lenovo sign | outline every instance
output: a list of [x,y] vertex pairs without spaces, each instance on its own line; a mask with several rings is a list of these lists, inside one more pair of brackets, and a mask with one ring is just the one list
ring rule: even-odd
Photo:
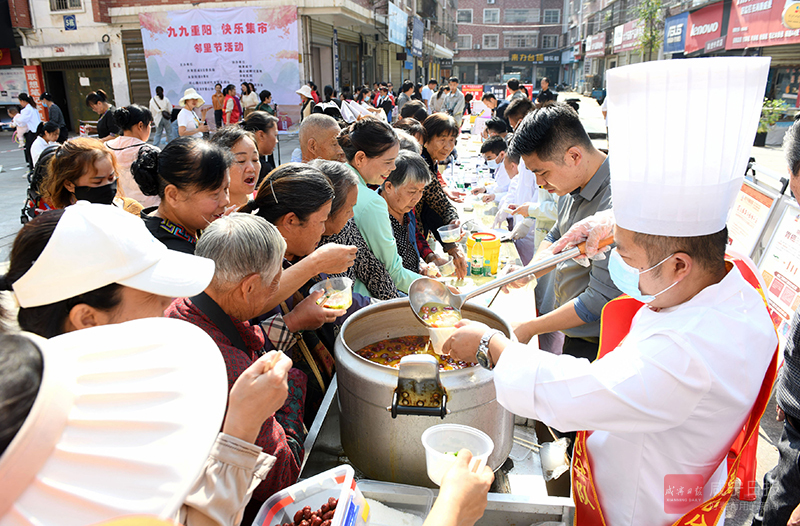
[[691,53],[704,50],[707,42],[712,40],[716,40],[723,36],[720,32],[722,22],[723,10],[723,2],[718,3],[691,13],[688,18],[688,33],[685,40],[685,53]]

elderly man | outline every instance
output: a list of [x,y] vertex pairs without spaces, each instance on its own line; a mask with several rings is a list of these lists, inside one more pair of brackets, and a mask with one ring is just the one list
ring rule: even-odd
[[[246,321],[267,312],[268,303],[278,287],[281,276],[281,264],[286,245],[279,231],[266,220],[254,215],[233,213],[212,223],[205,231],[195,250],[216,263],[214,277],[205,292],[193,297],[176,300],[165,312],[167,316],[184,320],[199,326],[209,334],[218,345],[226,364],[230,389],[243,372],[261,355],[274,348],[288,351],[295,343],[292,331],[317,328],[315,318],[324,308],[316,305],[317,296],[310,296],[282,319],[267,319],[259,328]],[[302,372],[292,369],[289,375],[289,395],[283,407],[265,422],[255,442],[267,453],[276,457],[274,475],[262,482],[254,492],[253,499],[262,503],[271,495],[297,481],[303,456],[303,412],[306,378]]]
[[327,115],[321,114],[313,114],[302,121],[299,131],[299,137],[302,162],[307,162],[316,159],[345,162],[344,153],[339,144],[337,138],[341,130],[335,119]]
[[[776,386],[778,420],[784,420],[784,427],[778,446],[780,456],[778,465],[765,475],[761,512],[754,518],[753,525],[800,525],[800,347],[800,309],[793,315],[789,336],[784,352],[784,362]],[[783,144],[790,177],[790,186],[793,194],[800,202],[800,120],[797,120],[785,135]]]

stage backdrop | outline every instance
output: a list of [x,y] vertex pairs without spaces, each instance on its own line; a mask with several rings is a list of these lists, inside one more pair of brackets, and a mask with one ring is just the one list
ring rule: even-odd
[[[204,98],[209,107],[215,84],[234,84],[239,94],[242,82],[252,82],[258,92],[266,89],[272,93],[272,101],[278,105],[281,130],[299,125],[299,111],[300,97],[295,92],[300,86],[300,75],[297,7],[293,5],[273,8],[249,7],[222,9],[199,9],[139,14],[151,92],[155,93],[155,86],[161,86],[172,103],[176,105],[186,89],[193,86]],[[213,123],[213,112],[205,116],[209,123]]]

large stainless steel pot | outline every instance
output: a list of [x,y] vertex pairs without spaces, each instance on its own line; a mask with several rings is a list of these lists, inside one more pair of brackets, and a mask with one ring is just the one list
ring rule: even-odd
[[[393,393],[398,384],[398,370],[366,360],[352,352],[383,339],[415,335],[427,335],[427,329],[415,318],[407,299],[397,299],[366,307],[351,317],[344,323],[335,345],[341,440],[344,451],[354,465],[370,478],[414,485],[433,486],[427,475],[424,449],[421,443],[421,435],[427,428],[442,423],[456,423],[478,428],[491,436],[496,447],[487,464],[493,469],[499,468],[507,458],[512,446],[514,417],[497,402],[492,373],[478,366],[460,370],[441,372],[440,379],[447,395],[448,414],[444,417],[399,414],[395,419],[387,408],[392,405]],[[467,303],[462,312],[464,318],[480,321],[511,336],[512,327],[488,309]]]

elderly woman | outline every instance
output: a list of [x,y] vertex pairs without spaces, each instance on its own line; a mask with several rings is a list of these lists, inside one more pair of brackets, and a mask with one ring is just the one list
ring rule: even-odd
[[275,168],[275,163],[273,153],[277,145],[278,139],[278,119],[274,116],[258,110],[248,115],[241,124],[244,129],[254,134],[261,167],[256,186]]
[[[437,113],[428,117],[423,124],[425,130],[426,140],[424,144],[422,155],[428,165],[432,178],[431,182],[426,186],[422,199],[416,206],[416,214],[424,234],[431,232],[441,242],[438,231],[439,227],[449,224],[458,224],[459,220],[457,211],[450,201],[444,189],[445,184],[438,171],[438,164],[445,161],[454,149],[459,130],[453,118],[443,113]],[[465,277],[467,270],[467,262],[462,250],[458,244],[449,243],[443,245],[447,253],[453,256],[456,267],[456,273],[458,277]]]
[[237,125],[223,127],[212,137],[211,142],[218,145],[227,150],[233,155],[233,162],[229,171],[230,179],[229,194],[230,204],[238,209],[247,204],[254,194],[258,177],[261,169],[259,154],[257,147],[256,138],[254,134]]
[[[173,298],[198,295],[209,285],[214,274],[214,264],[207,259],[172,251],[154,240],[141,220],[114,207],[82,202],[64,209],[43,214],[23,226],[13,244],[8,273],[0,278],[0,290],[13,290],[19,303],[18,322],[22,329],[46,338],[52,338],[70,332],[146,318],[161,317]],[[268,368],[263,361],[250,368],[231,390],[224,424],[210,455],[180,511],[180,523],[188,526],[213,524],[235,526],[240,523],[245,507],[254,489],[266,476],[282,450],[262,452],[254,443],[264,421],[283,405],[286,394],[280,387],[285,384],[288,358],[284,358],[274,368],[283,370],[283,374],[267,378]],[[267,359],[270,364],[275,357],[269,354]]]
[[431,177],[426,164],[420,155],[410,151],[404,150],[399,153],[395,161],[396,166],[382,186],[380,194],[386,201],[390,223],[397,247],[397,251],[405,268],[413,272],[420,273],[424,272],[420,262],[442,265],[448,261],[439,257],[428,247],[426,242],[422,239],[423,245],[428,250],[421,253],[417,233],[418,224],[413,210],[422,197],[425,187],[430,181]]
[[47,174],[42,181],[40,186],[43,197],[48,206],[58,209],[66,207],[79,201],[86,201],[99,204],[114,205],[130,213],[138,216],[142,210],[142,206],[133,199],[120,196],[117,184],[118,175],[120,171],[115,155],[100,140],[84,137],[79,137],[67,141],[58,148],[47,165]]
[[353,210],[358,197],[358,178],[345,164],[335,161],[328,161],[317,159],[308,164],[318,169],[327,176],[334,188],[335,196],[332,202],[330,215],[326,221],[325,232],[319,245],[333,243],[358,247],[354,265],[344,273],[338,275],[346,276],[353,280],[357,289],[366,291],[370,297],[385,300],[396,298],[400,295],[385,267],[370,250],[353,219]]
[[229,203],[229,179],[228,170],[232,162],[230,153],[218,146],[202,140],[183,137],[172,141],[160,152],[154,147],[146,145],[140,148],[137,159],[132,164],[131,171],[137,184],[145,195],[158,196],[161,200],[159,206],[145,209],[142,214],[142,218],[154,237],[172,249],[193,254],[199,233],[211,223],[223,215]]
[[[288,351],[294,341],[268,342],[261,327],[251,325],[247,320],[263,315],[267,310],[267,302],[277,291],[281,276],[281,263],[287,246],[278,229],[261,217],[235,213],[215,221],[207,228],[197,244],[196,254],[215,261],[214,277],[204,292],[196,296],[175,301],[166,312],[167,316],[184,320],[200,327],[209,334],[218,345],[226,364],[230,388],[262,352],[275,348]],[[253,498],[260,503],[276,492],[297,482],[303,457],[303,407],[305,396],[307,376],[294,368],[289,375],[289,398],[281,410],[264,422],[254,443],[276,457],[274,476],[266,480],[256,489]]]

